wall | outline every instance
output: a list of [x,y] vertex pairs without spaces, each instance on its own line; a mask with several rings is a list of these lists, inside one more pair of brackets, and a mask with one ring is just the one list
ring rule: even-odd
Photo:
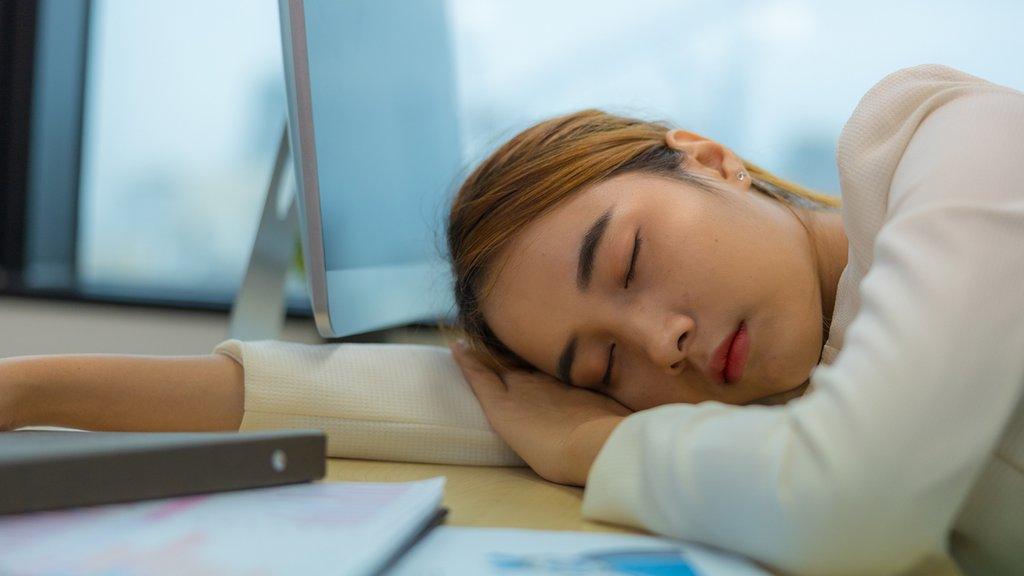
[[[17,297],[0,297],[0,358],[25,355],[72,353],[102,353],[180,355],[206,354],[227,337],[228,314],[224,312],[171,310],[157,308]],[[361,341],[444,345],[436,330],[429,328],[402,328],[364,335],[353,340]],[[311,318],[288,318],[278,340],[316,344],[325,342],[319,335]]]
[[[157,308],[17,297],[0,297],[0,358],[21,355],[68,353],[106,353],[184,355],[209,353],[215,345],[226,338],[228,319],[227,312],[169,310]],[[288,318],[280,339],[299,342],[318,343],[322,342],[311,319]]]

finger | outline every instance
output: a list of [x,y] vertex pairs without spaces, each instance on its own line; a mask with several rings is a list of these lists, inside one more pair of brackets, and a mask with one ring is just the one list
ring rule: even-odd
[[507,388],[499,375],[481,362],[470,352],[465,348],[456,344],[451,347],[453,355],[463,375],[473,390],[478,396],[505,392]]

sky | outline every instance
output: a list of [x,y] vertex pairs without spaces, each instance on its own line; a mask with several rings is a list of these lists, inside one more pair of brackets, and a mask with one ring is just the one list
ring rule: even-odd
[[[636,0],[450,0],[445,3],[448,39],[453,50],[459,135],[464,170],[517,131],[545,117],[587,107],[664,120],[721,141],[745,157],[798,182],[831,194],[840,194],[834,159],[836,139],[861,96],[888,72],[910,65],[937,61],[1002,84],[1024,89],[1024,68],[1017,59],[1024,51],[1024,3],[909,1],[814,2],[807,0],[728,1]],[[128,286],[232,290],[239,284],[250,250],[285,113],[285,96],[276,1],[270,0],[95,0],[92,5],[83,150],[79,264],[84,281]]]

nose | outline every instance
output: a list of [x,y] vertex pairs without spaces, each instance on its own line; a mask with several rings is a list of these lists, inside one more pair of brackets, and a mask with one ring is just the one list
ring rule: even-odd
[[676,375],[684,371],[688,348],[685,341],[695,327],[695,323],[691,316],[684,314],[663,312],[660,318],[656,318],[646,327],[644,347],[652,362],[669,374]]

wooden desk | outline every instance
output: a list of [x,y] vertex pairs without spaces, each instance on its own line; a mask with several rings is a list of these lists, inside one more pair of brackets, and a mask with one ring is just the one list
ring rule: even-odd
[[[329,459],[325,481],[397,482],[424,479],[437,476],[447,476],[444,505],[450,509],[445,524],[456,526],[521,528],[645,534],[637,530],[584,520],[581,515],[582,489],[552,483],[542,479],[528,468],[461,466],[338,459]],[[936,556],[927,559],[903,576],[957,576],[961,574],[952,560],[944,556]]]
[[520,528],[629,533],[643,533],[636,530],[588,521],[581,518],[582,489],[545,481],[528,468],[461,466],[338,459],[328,459],[326,481],[395,482],[417,480],[438,476],[447,476],[444,505],[450,509],[445,524],[459,526]]

